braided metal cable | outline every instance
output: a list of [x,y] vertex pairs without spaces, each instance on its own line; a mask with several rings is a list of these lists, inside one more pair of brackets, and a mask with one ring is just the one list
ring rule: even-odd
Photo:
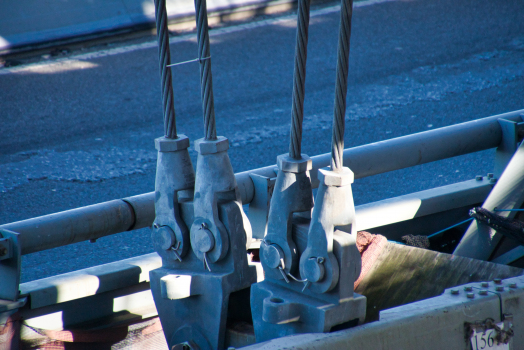
[[[213,92],[212,83],[211,64],[210,53],[210,48],[208,28],[207,8],[205,0],[195,0],[195,4],[197,31],[198,51],[198,57],[200,61],[201,94],[204,118],[205,140],[217,140]],[[206,57],[208,59],[201,60]]]
[[310,0],[298,0],[298,13],[296,43],[294,69],[292,107],[292,117],[290,137],[289,157],[296,159],[301,159],[301,153],[302,127],[303,120],[306,70],[308,35],[310,12]]
[[173,93],[171,69],[167,67],[170,63],[169,35],[167,25],[167,21],[166,0],[155,0],[155,7],[156,23],[159,48],[159,60],[161,80],[161,87],[163,107],[164,127],[165,138],[176,139],[177,137],[176,124]]
[[335,102],[334,107],[333,129],[332,140],[332,150],[331,169],[337,172],[341,171],[343,166],[344,135],[345,125],[346,98],[347,94],[349,56],[350,46],[351,24],[352,10],[353,0],[341,0],[341,19],[339,33],[338,52],[336,76]]

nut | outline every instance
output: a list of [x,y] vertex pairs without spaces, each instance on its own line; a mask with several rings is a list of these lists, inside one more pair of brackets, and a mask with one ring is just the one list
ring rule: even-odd
[[222,136],[218,136],[216,140],[206,140],[203,138],[199,139],[194,142],[195,146],[195,149],[200,155],[217,153],[229,150],[229,143],[228,139]]
[[459,294],[459,290],[457,289],[452,289],[451,292],[452,295],[458,295]]
[[340,187],[352,184],[354,181],[354,174],[348,167],[343,167],[341,172],[338,173],[330,170],[330,168],[323,168],[318,170],[318,178],[320,182],[328,186],[333,186]]
[[473,293],[467,293],[467,298],[471,299],[475,297],[475,294]]
[[301,154],[301,159],[295,159],[291,158],[288,154],[284,154],[277,157],[277,162],[278,168],[282,171],[294,173],[300,173],[308,171],[312,169],[312,159],[305,154]]
[[160,152],[173,152],[189,148],[190,143],[189,139],[186,135],[179,134],[177,139],[169,139],[164,137],[156,138],[155,141],[155,148]]
[[474,289],[470,286],[466,286],[465,288],[464,286],[464,290],[468,292],[470,292]]

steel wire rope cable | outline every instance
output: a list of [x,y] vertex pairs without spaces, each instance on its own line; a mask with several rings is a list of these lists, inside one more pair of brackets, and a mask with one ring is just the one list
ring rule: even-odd
[[210,48],[208,28],[207,8],[205,0],[195,0],[196,19],[197,29],[198,57],[200,64],[201,92],[204,120],[205,140],[217,140],[213,92],[211,67]]
[[335,99],[334,109],[331,160],[331,167],[332,171],[341,172],[343,165],[344,138],[345,124],[346,98],[347,94],[348,74],[351,28],[351,20],[352,16],[353,0],[341,0],[341,16],[339,33],[336,78]]
[[159,48],[159,60],[161,80],[161,88],[163,108],[164,128],[165,137],[171,139],[176,139],[177,137],[174,103],[171,69],[167,67],[170,63],[169,33],[167,26],[167,21],[166,0],[155,0],[155,6],[156,24]]
[[310,12],[310,0],[298,0],[298,10],[297,29],[295,55],[293,87],[292,106],[292,117],[290,135],[290,139],[289,156],[294,159],[301,159],[302,122],[303,124],[304,104],[306,70],[308,35]]

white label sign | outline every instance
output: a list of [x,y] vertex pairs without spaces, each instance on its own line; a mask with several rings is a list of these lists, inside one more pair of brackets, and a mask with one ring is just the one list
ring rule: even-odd
[[[479,329],[480,330],[475,329],[473,334],[470,340],[471,340],[472,350],[509,350],[509,343],[507,344],[501,343],[497,344],[496,336],[497,332],[493,329],[488,329],[484,331]],[[503,323],[498,323],[497,326],[503,329]]]

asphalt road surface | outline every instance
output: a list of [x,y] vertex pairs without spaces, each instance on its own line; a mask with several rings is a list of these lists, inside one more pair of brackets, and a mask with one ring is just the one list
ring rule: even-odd
[[[157,49],[153,36],[138,42],[116,44],[95,50],[73,51],[69,56],[0,70],[0,224],[152,191],[154,187],[156,154],[153,139],[163,135]],[[524,2],[520,0],[415,0],[409,1],[355,2],[352,30],[345,144],[350,147],[524,108]],[[235,173],[274,164],[277,156],[288,151],[296,15],[289,15],[211,30],[211,45],[217,133],[229,138],[231,146],[229,153]],[[303,151],[310,156],[330,152],[339,12],[334,3],[312,9],[308,52]],[[492,150],[359,180],[353,186],[356,205],[463,180],[492,171]],[[85,242],[23,257],[23,282],[151,252],[149,231],[144,229],[99,239],[96,243]],[[203,136],[198,63],[172,68],[178,130],[194,140]],[[172,37],[172,63],[195,58],[197,50],[194,35]]]

